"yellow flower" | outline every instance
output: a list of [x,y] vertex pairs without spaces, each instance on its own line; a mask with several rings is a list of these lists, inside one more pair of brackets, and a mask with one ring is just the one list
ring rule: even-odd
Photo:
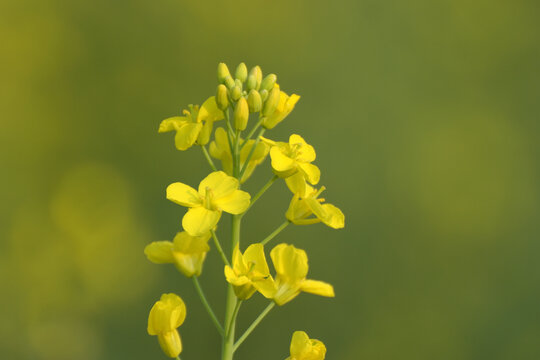
[[168,185],[166,192],[166,198],[180,205],[190,208],[183,218],[182,223],[183,228],[192,236],[202,236],[216,227],[223,211],[233,214],[240,214],[248,209],[250,202],[250,197],[249,193],[239,190],[238,191],[239,183],[237,179],[228,175],[222,171],[211,172],[199,185],[198,191],[188,185],[178,182]]
[[293,334],[290,346],[290,356],[286,360],[325,360],[326,349],[325,345],[321,341],[314,339],[310,339],[308,335],[303,331],[295,331]]
[[[224,171],[229,175],[233,175],[233,162],[226,130],[222,128],[217,128],[215,132],[215,140],[210,143],[209,151],[212,157],[221,160]],[[269,151],[269,147],[266,143],[259,142],[256,147],[253,154],[241,179],[243,184],[252,174],[256,166],[262,163],[265,159]],[[255,143],[255,140],[249,140],[240,152],[240,167],[243,167],[251,150]]]
[[[271,129],[274,127],[286,117],[288,116],[290,112],[294,109],[295,105],[301,97],[293,93],[290,97],[285,92],[281,91],[279,101],[275,111],[263,120],[263,126],[267,129]],[[273,86],[278,86],[277,84]]]
[[201,274],[203,265],[206,255],[209,250],[208,241],[212,235],[209,232],[202,236],[192,236],[184,231],[176,234],[173,242],[167,241],[159,241],[153,242],[145,247],[144,253],[150,261],[158,264],[169,263],[173,263],[179,271],[188,277],[197,276]]
[[212,96],[205,101],[200,108],[198,105],[189,105],[189,110],[183,110],[183,116],[176,116],[165,119],[160,124],[158,132],[160,133],[172,131],[176,131],[175,142],[177,150],[187,150],[196,142],[200,145],[204,145],[209,142],[210,135],[214,121],[220,120],[224,118],[224,114],[217,106],[215,96]]
[[250,298],[256,290],[268,298],[272,298],[274,291],[274,283],[269,271],[264,252],[264,247],[260,244],[251,244],[242,255],[237,244],[233,252],[233,258],[232,267],[226,265],[224,271],[227,282],[232,283],[236,296],[240,299],[245,300]]
[[[286,218],[293,223],[299,225],[307,225],[322,222],[328,226],[337,229],[343,228],[345,219],[344,215],[340,209],[331,204],[322,204],[326,199],[317,197],[325,190],[324,186],[317,190],[305,183],[303,192],[298,192],[294,194],[289,207],[286,213]],[[316,217],[309,217],[312,215]]]
[[[287,178],[297,174],[310,183],[314,185],[318,183],[320,178],[320,168],[310,163],[316,159],[316,154],[314,149],[311,145],[307,144],[300,135],[294,134],[290,136],[288,143],[282,142],[275,142],[264,137],[262,141],[271,146],[270,153],[272,167],[276,175],[282,178]],[[287,182],[290,188],[289,181]]]
[[182,299],[175,294],[171,293],[162,295],[159,301],[155,303],[150,312],[148,320],[148,326],[147,330],[149,335],[157,335],[160,346],[166,355],[172,358],[176,358],[182,351],[182,343],[177,328],[184,322],[186,314],[186,308]]
[[331,284],[320,281],[306,279],[308,271],[308,260],[307,255],[304,250],[298,249],[291,245],[281,243],[273,248],[270,254],[276,271],[275,288],[273,299],[277,305],[283,305],[296,297],[301,291],[327,297],[334,297],[334,290]]

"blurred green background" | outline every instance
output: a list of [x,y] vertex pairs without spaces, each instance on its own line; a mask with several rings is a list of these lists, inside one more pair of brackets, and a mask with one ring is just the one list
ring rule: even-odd
[[[0,358],[5,359],[165,359],[155,338],[145,334],[148,311],[161,292],[176,292],[186,300],[189,316],[180,330],[184,343],[183,359],[218,359],[218,337],[188,281],[170,266],[156,266],[145,259],[142,248],[152,241],[173,238],[185,209],[165,200],[165,187],[174,180],[196,185],[209,171],[199,150],[177,152],[171,134],[158,135],[158,123],[191,103],[200,103],[215,92],[217,62],[259,64],[265,73],[276,73],[283,90],[303,96],[292,114],[267,136],[282,141],[295,131],[316,147],[327,199],[346,213],[346,228],[337,232],[322,225],[288,227],[279,240],[307,249],[310,259],[310,277],[333,283],[338,297],[329,299],[304,294],[271,314],[238,351],[238,359],[285,359],[293,330],[302,330],[326,343],[329,359],[540,359],[539,179],[540,9],[538,1],[392,0],[333,1],[117,1],[0,1],[0,163],[2,168],[0,218]],[[244,243],[259,240],[281,223],[291,195],[282,183],[274,185],[246,219],[243,234]],[[214,249],[209,254],[201,282],[220,316],[225,288],[219,259]],[[239,328],[244,329],[267,302],[257,296],[243,308]],[[256,191],[271,175],[268,160],[245,185],[249,192]]]

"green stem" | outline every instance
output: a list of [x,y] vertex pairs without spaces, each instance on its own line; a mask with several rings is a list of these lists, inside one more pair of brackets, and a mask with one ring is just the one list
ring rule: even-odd
[[258,122],[248,134],[244,140],[241,146],[240,145],[240,150],[243,149],[243,148],[251,138],[259,127],[262,125],[262,120],[259,120]]
[[[225,314],[225,324],[232,324],[228,331],[223,339],[222,354],[222,360],[232,360],[234,351],[235,322],[232,323],[237,302],[237,299],[231,284],[229,284],[227,294]],[[231,234],[231,248],[234,249],[240,240],[240,235],[241,215],[232,215]]]
[[223,250],[215,232],[215,230],[211,230],[212,237],[215,245],[225,265],[231,266]]
[[205,157],[213,171],[217,171],[217,169],[207,150],[206,147],[207,146],[202,145],[201,147]]
[[[261,137],[267,129],[263,128],[262,128],[257,136],[257,138],[251,149],[241,170],[239,175],[240,179],[241,179],[247,168],[250,160],[254,153],[256,148],[260,141]],[[244,144],[246,143],[245,141]]]
[[227,134],[229,145],[229,147],[232,155],[233,153],[234,155],[233,140],[232,134],[234,133],[230,123],[230,116],[228,108],[226,111],[224,111],[227,127],[228,129]]
[[274,175],[259,191],[251,200],[251,202],[249,206],[245,212],[242,215],[246,213],[254,204],[278,178],[278,176],[276,175]]
[[276,236],[286,227],[291,223],[289,222],[291,221],[287,220],[283,223],[269,235],[266,238],[260,242],[263,246],[264,245],[266,244]]
[[237,351],[236,350],[258,325],[270,311],[275,306],[275,302],[271,302],[261,313],[238,340],[234,345],[233,351]]
[[232,327],[234,327],[235,322],[236,324],[236,320],[238,313],[238,312],[242,303],[242,300],[237,300],[237,302],[233,312],[233,315],[230,323],[226,325],[225,334],[229,334],[228,333]]
[[192,279],[197,292],[207,312],[208,313],[221,336],[224,336],[224,330],[212,309],[205,296],[199,283],[198,278],[197,276],[193,276]]

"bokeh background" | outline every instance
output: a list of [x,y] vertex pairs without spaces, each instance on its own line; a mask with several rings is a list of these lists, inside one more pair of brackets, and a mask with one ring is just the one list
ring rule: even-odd
[[[171,266],[156,266],[145,259],[142,248],[153,240],[171,239],[179,228],[184,209],[165,200],[165,187],[176,180],[195,185],[209,172],[199,149],[179,153],[174,147],[172,134],[157,134],[158,123],[191,103],[200,103],[215,92],[217,62],[259,64],[265,73],[275,72],[283,89],[302,95],[294,113],[267,136],[283,140],[296,131],[317,148],[326,198],[346,213],[346,228],[337,232],[322,225],[286,228],[279,240],[307,249],[311,261],[310,277],[333,283],[338,296],[332,300],[305,294],[271,314],[238,351],[238,359],[285,359],[293,330],[304,330],[328,345],[328,359],[540,359],[540,223],[539,219],[540,9],[538,1],[430,0],[396,1],[224,1],[136,0],[130,1],[4,0],[0,1],[0,161],[2,172],[0,179],[0,358],[5,359],[164,359],[155,338],[146,334],[147,312],[162,292],[178,292],[188,304],[188,318],[180,330],[185,346],[183,359],[218,359],[220,341],[189,283]],[[245,219],[243,242],[258,241],[281,223],[290,197],[282,183],[274,186]],[[219,259],[214,249],[209,255],[201,282],[220,316],[225,288]],[[242,309],[239,327],[243,330],[266,303],[259,295]],[[267,161],[245,187],[254,192],[272,175]],[[227,220],[219,230],[227,231]]]

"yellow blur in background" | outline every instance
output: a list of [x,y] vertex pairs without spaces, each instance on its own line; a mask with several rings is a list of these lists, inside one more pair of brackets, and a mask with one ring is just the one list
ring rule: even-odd
[[[150,264],[143,255],[144,246],[152,241],[170,240],[179,229],[183,210],[165,199],[165,187],[176,180],[195,186],[209,171],[200,151],[177,152],[171,135],[156,133],[160,121],[215,94],[217,63],[260,65],[265,73],[276,73],[283,90],[302,95],[292,114],[265,136],[282,141],[297,132],[315,147],[326,196],[347,215],[347,228],[336,232],[321,225],[289,227],[279,239],[307,250],[310,260],[310,275],[335,285],[336,299],[301,296],[269,316],[238,352],[238,358],[285,359],[292,332],[302,330],[327,344],[327,359],[540,359],[539,183],[540,45],[539,6],[533,1],[332,1],[152,1],[110,2],[7,0],[0,2],[0,201],[0,359],[156,359],[163,357],[155,341],[145,333],[148,311],[161,293],[176,292],[186,301],[187,317],[182,332],[184,359],[217,359],[220,341],[188,281],[172,268]],[[243,236],[248,242],[261,240],[282,221],[290,199],[285,186],[273,186],[246,218]],[[216,251],[210,250],[201,281],[220,317],[226,284]],[[244,186],[253,194],[272,174],[267,160]],[[238,327],[245,328],[265,303],[260,297],[244,308]]]

